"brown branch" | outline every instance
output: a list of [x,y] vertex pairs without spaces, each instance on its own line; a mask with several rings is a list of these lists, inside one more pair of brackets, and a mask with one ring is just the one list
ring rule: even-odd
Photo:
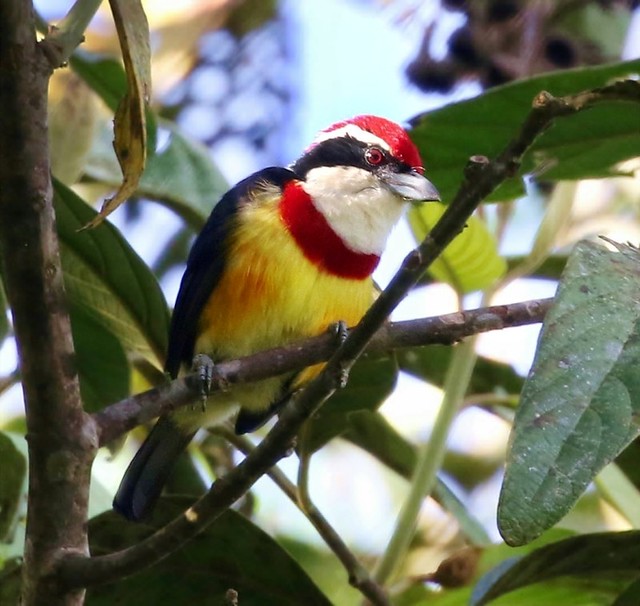
[[454,200],[432,231],[418,248],[407,256],[398,273],[343,344],[332,356],[322,372],[291,402],[284,407],[277,423],[255,450],[227,475],[217,480],[208,492],[183,514],[135,546],[108,555],[92,558],[70,555],[62,560],[57,571],[61,581],[71,587],[87,586],[116,580],[135,573],[165,558],[203,530],[250,488],[253,483],[285,455],[301,426],[339,386],[344,369],[352,364],[363,351],[394,308],[448,243],[463,229],[468,218],[479,203],[505,179],[516,174],[522,156],[538,135],[548,128],[556,117],[579,111],[602,101],[614,98],[637,101],[640,96],[640,83],[621,83],[597,90],[557,99],[545,93],[538,96],[518,135],[493,162],[481,157],[472,159],[465,172],[465,179]]
[[[376,333],[367,347],[367,353],[373,355],[383,355],[394,349],[432,344],[452,344],[472,334],[541,322],[553,299],[543,299],[460,312],[429,318],[385,324]],[[240,359],[216,364],[216,377],[211,389],[215,391],[239,383],[255,381],[298,370],[327,360],[337,349],[336,338],[328,333],[286,346],[262,352]],[[125,399],[94,414],[99,436],[100,445],[104,445],[137,426],[150,421],[156,417],[191,403],[200,396],[200,385],[198,377],[194,374]]]
[[31,3],[24,0],[3,0],[0,4],[0,218],[0,249],[6,293],[12,312],[26,407],[27,439],[29,450],[29,493],[21,604],[27,606],[39,604],[72,606],[82,603],[84,591],[61,589],[52,573],[62,553],[88,554],[86,529],[91,465],[97,446],[94,423],[82,410],[69,319],[66,308],[52,200],[47,129],[47,89],[52,66],[36,40]]

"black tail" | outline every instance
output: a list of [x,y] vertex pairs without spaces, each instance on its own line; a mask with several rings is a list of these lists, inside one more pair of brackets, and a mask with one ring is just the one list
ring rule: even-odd
[[129,520],[138,521],[144,518],[151,512],[161,493],[165,483],[178,457],[185,449],[193,437],[193,433],[185,434],[167,417],[161,417],[153,428],[127,468],[114,499],[113,504],[114,509]]

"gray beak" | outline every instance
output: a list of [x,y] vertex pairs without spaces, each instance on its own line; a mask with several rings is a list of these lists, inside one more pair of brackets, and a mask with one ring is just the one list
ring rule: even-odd
[[440,201],[440,196],[434,185],[419,172],[413,170],[409,173],[388,173],[381,176],[382,180],[389,189],[399,196],[408,201]]

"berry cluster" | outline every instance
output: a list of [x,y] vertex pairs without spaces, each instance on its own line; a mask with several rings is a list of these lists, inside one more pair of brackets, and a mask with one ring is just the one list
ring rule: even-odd
[[601,31],[594,32],[591,24],[599,20],[624,23],[619,17],[629,13],[637,7],[638,0],[568,0],[544,3],[521,0],[490,0],[473,2],[464,0],[440,0],[445,10],[463,13],[467,22],[450,35],[447,44],[447,54],[443,60],[434,60],[430,54],[432,27],[428,27],[417,55],[407,68],[408,79],[415,85],[426,92],[448,93],[459,81],[476,79],[484,89],[543,72],[586,65],[593,65],[617,59],[624,37],[624,30],[607,29],[608,40],[604,40]]

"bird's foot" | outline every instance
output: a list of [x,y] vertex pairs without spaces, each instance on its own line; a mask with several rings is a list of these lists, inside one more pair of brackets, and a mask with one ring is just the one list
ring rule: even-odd
[[348,335],[348,328],[346,322],[342,320],[336,322],[329,325],[328,330],[329,334],[334,335],[338,345],[342,345],[346,339]]
[[204,354],[196,354],[193,359],[192,364],[192,371],[197,373],[200,386],[200,401],[202,413],[206,410],[206,403],[211,390],[211,387],[215,371],[215,365],[211,358]]
[[[342,320],[339,320],[329,326],[328,330],[330,334],[334,336],[339,347],[344,343],[348,336],[348,328],[346,322]],[[342,389],[347,385],[350,367],[346,363],[341,366],[337,380],[338,388]]]

